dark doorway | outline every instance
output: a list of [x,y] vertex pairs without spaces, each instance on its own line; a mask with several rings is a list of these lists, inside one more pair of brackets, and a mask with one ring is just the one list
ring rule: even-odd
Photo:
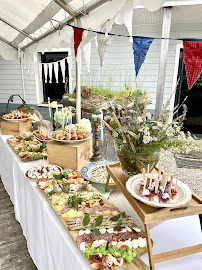
[[[198,134],[202,134],[202,73],[199,77],[191,89],[189,91],[188,88],[187,80],[184,62],[184,56],[183,49],[180,50],[180,55],[178,73],[179,82],[176,93],[175,98],[175,107],[177,104],[181,104],[186,97],[187,95],[187,101],[186,99],[185,103],[187,106],[188,110],[187,114],[186,119],[184,122],[184,132],[190,131],[191,133]],[[182,110],[178,110],[180,111],[176,114],[176,117],[182,113]]]
[[[46,102],[49,96],[52,102],[54,100],[60,101],[65,92],[69,92],[69,79],[68,66],[67,59],[65,59],[65,71],[66,83],[63,82],[63,80],[61,68],[60,63],[58,63],[58,82],[57,84],[54,71],[52,66],[52,83],[49,83],[50,74],[48,73],[50,72],[48,69],[47,82],[45,82],[44,73],[44,69],[42,68],[43,91],[44,97],[44,101]],[[55,62],[60,60],[63,59],[68,56],[68,52],[47,52],[41,55],[41,61],[42,63],[46,63]],[[65,89],[66,86],[66,91]]]

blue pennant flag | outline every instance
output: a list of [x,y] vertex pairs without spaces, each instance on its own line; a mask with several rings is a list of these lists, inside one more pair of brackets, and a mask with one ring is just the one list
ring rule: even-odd
[[150,46],[154,39],[155,38],[139,37],[133,37],[133,43],[134,61],[135,65],[136,77],[137,77],[139,71],[144,61],[148,50]]

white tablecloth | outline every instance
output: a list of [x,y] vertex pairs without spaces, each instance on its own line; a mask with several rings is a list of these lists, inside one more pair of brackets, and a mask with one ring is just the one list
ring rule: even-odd
[[13,202],[15,211],[15,216],[21,225],[23,233],[26,238],[29,252],[35,264],[39,270],[67,270],[90,269],[88,262],[87,262],[55,213],[34,181],[29,180],[25,178],[24,173],[33,166],[39,164],[39,161],[29,162],[21,162],[18,157],[10,146],[6,141],[9,136],[0,136],[0,172],[4,186],[8,193],[12,202]]
[[[25,178],[24,173],[33,166],[39,164],[39,161],[29,162],[21,162],[13,150],[6,141],[9,136],[0,135],[0,172],[4,186],[10,196],[10,198],[14,205],[16,218],[20,223],[23,230],[23,233],[27,240],[27,244],[29,252],[34,262],[39,270],[70,270],[74,269],[79,270],[86,269],[90,269],[89,265],[47,201],[37,186],[35,182]],[[153,250],[154,254],[201,243],[201,231],[198,216],[192,216],[183,218],[167,221],[152,229],[151,236],[154,241],[154,246]],[[167,262],[161,263],[155,265],[156,270],[197,270],[202,269],[202,253],[199,253]],[[140,257],[149,266],[147,253],[146,254]]]

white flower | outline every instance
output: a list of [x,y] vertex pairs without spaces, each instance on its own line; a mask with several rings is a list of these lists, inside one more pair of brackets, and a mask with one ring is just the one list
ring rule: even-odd
[[195,147],[195,150],[198,151],[199,151],[199,147]]
[[189,135],[188,140],[192,140],[194,139],[190,136]]
[[178,140],[181,140],[182,139],[181,135],[178,135]]
[[140,123],[144,122],[143,121],[142,117],[138,116],[140,117],[137,117],[136,121]]
[[139,128],[138,130],[139,132],[143,132],[143,128]]
[[168,129],[166,132],[167,137],[168,136],[172,136],[172,134]]
[[187,155],[190,151],[190,148],[187,147],[186,150]]
[[152,129],[154,130],[158,129],[158,126],[153,126]]
[[158,127],[162,127],[163,125],[163,123],[159,121],[158,120],[157,125]]
[[149,128],[147,127],[145,127],[144,130],[144,134],[148,136],[150,136]]
[[87,130],[85,131],[91,132],[92,128],[91,127],[91,123],[88,119],[84,118],[79,121],[78,129],[83,130]]
[[157,138],[155,137],[152,138],[153,141],[157,141]]
[[146,114],[147,119],[150,120],[151,120],[151,115],[148,111]]
[[153,137],[149,136],[144,135],[143,138],[143,143],[146,144],[148,144],[151,140],[152,142],[152,138]]
[[163,154],[162,153],[160,157],[161,159],[165,158],[165,155]]
[[180,127],[178,127],[177,126],[176,131],[180,132]]
[[113,135],[114,137],[118,137],[118,133],[116,132],[114,132]]

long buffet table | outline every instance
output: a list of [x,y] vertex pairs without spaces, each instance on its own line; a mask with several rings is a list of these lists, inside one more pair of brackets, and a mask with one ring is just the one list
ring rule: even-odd
[[[26,162],[22,162],[7,142],[7,138],[12,136],[0,135],[0,174],[5,188],[9,195],[11,200],[14,205],[16,219],[21,225],[23,233],[26,238],[29,252],[35,264],[39,270],[75,270],[90,269],[89,265],[81,253],[71,237],[36,184],[35,181],[27,180],[24,174],[27,170],[32,167],[39,164],[39,161]],[[154,241],[154,253],[166,251],[173,248],[173,244],[177,248],[201,243],[201,231],[198,216],[181,218],[175,220],[167,221],[151,230],[151,236]],[[167,262],[160,263],[156,265],[156,270],[162,270],[181,269],[185,270],[196,269],[201,269],[202,254],[198,253],[190,256]],[[149,266],[147,253],[140,258]],[[126,204],[124,202],[124,208],[127,208]]]
[[35,182],[27,179],[23,174],[31,167],[39,164],[39,161],[26,162],[22,162],[6,141],[10,136],[0,135],[0,174],[5,188],[14,206],[16,220],[20,223],[25,237],[27,241],[28,250],[35,264],[39,270],[67,270],[90,269],[89,265],[70,236],[61,222],[58,218],[39,188]]

